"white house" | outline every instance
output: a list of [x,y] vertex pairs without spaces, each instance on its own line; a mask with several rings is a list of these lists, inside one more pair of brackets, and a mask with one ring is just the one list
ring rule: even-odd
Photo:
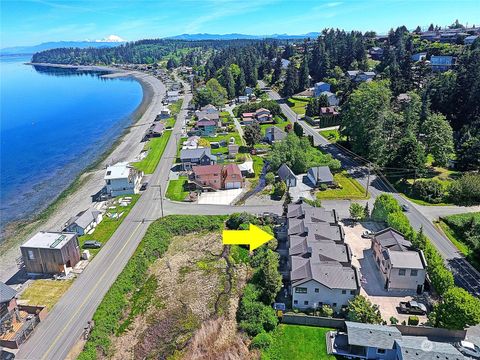
[[102,220],[103,216],[102,212],[94,209],[88,209],[81,212],[75,216],[69,219],[65,226],[65,231],[74,232],[81,236],[87,233],[91,230],[95,228]]
[[137,170],[131,166],[126,162],[120,162],[118,163],[107,167],[104,178],[106,185],[106,190],[107,194],[113,197],[121,195],[133,194],[138,193],[140,188],[143,172]]

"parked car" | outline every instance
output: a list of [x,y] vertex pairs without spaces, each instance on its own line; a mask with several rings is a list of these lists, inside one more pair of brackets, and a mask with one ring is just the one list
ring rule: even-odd
[[101,247],[102,245],[102,243],[98,241],[94,240],[87,240],[89,241],[85,241],[84,245],[83,243],[83,248],[86,249],[90,248],[92,249],[96,249]]
[[464,355],[470,358],[475,359],[480,359],[480,347],[470,342],[466,341],[461,341],[454,344],[454,346]]
[[140,191],[142,191],[146,190],[147,186],[148,186],[148,182],[145,182],[141,184]]
[[374,234],[373,232],[369,230],[365,230],[362,234],[361,237],[366,239],[370,239],[373,238]]
[[427,309],[425,305],[421,303],[414,301],[410,301],[406,302],[400,302],[399,305],[399,312],[403,313],[412,314],[424,315],[427,313]]
[[15,354],[12,353],[4,350],[0,350],[0,360],[11,360],[15,359]]
[[406,212],[410,211],[409,210],[409,205],[405,204],[403,205],[402,206],[402,210]]

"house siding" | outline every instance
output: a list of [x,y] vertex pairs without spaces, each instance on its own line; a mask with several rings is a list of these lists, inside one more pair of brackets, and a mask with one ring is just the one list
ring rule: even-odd
[[[292,307],[302,309],[312,308],[316,305],[318,308],[320,303],[330,305],[333,309],[337,311],[341,310],[341,307],[348,305],[348,301],[352,299],[356,296],[356,290],[354,295],[349,292],[352,290],[346,290],[346,294],[342,294],[342,289],[330,289],[314,280],[310,280],[300,285],[292,287]],[[295,289],[299,287],[302,288],[307,288],[307,293],[297,293]],[[308,305],[305,305],[304,301],[308,301]],[[319,291],[315,293],[315,289],[319,289]],[[294,304],[296,300],[298,304]],[[336,307],[332,305],[336,303]]]

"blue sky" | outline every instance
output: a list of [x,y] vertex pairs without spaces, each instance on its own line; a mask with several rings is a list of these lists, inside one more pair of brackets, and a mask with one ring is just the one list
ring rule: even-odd
[[422,0],[310,0],[306,1],[282,0],[161,0],[141,1],[137,0],[103,1],[78,0],[71,1],[35,0],[0,0],[1,8],[1,47],[20,45],[32,45],[47,41],[101,39],[113,34],[127,40],[162,37],[186,33],[241,33],[262,35],[277,33],[299,34],[321,30],[326,27],[334,27],[349,30],[374,30],[384,34],[389,28],[405,24],[409,29],[419,25],[424,26],[433,23],[444,26],[450,24],[457,18],[463,23],[480,25],[480,0]]

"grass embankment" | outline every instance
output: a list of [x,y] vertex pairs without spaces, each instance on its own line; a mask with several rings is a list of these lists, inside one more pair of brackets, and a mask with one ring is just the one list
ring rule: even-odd
[[334,199],[368,199],[370,195],[365,196],[365,189],[360,185],[358,181],[354,179],[346,172],[342,170],[342,172],[334,174],[334,180],[340,188],[323,190],[317,192],[316,195],[317,199],[325,200]]
[[320,135],[321,135],[327,139],[330,143],[334,143],[339,142],[346,141],[346,137],[345,136],[341,136],[338,130],[339,129],[330,129],[328,130],[323,130],[319,131]]
[[[109,355],[111,348],[111,337],[118,334],[124,321],[130,317],[130,313],[138,314],[142,312],[149,303],[152,292],[152,281],[148,281],[148,271],[150,266],[165,254],[173,237],[194,232],[211,231],[219,231],[222,227],[226,217],[222,216],[185,216],[179,215],[166,217],[156,221],[151,224],[135,252],[108,291],[97,309],[93,317],[95,325],[90,337],[78,359],[82,360],[99,358],[99,354]],[[134,295],[136,292],[145,295]]]
[[469,213],[453,215],[441,218],[437,224],[449,239],[476,269],[480,271],[480,252],[475,237],[479,235],[475,233],[476,229],[480,229],[480,212]]
[[296,114],[301,115],[305,115],[306,109],[307,104],[308,106],[309,99],[300,98],[294,97],[292,97],[287,100],[287,102],[289,106]]
[[146,174],[152,174],[155,170],[162,156],[168,142],[170,138],[172,131],[167,129],[161,137],[151,138],[145,146],[145,149],[149,151],[145,158],[138,162],[133,163],[133,166],[137,169],[144,172]]
[[273,341],[272,345],[266,351],[262,351],[262,359],[289,360],[302,360],[307,359],[316,360],[333,360],[337,357],[327,354],[326,347],[326,333],[331,330],[327,328],[313,327],[294,325],[281,324],[272,332]]
[[51,310],[56,303],[63,295],[66,292],[73,282],[73,279],[67,280],[47,280],[39,279],[32,282],[20,296],[20,300],[28,301],[28,305],[41,305],[46,306],[48,310]]
[[187,177],[183,176],[180,176],[179,179],[175,180],[170,180],[168,186],[166,193],[166,197],[171,200],[178,201],[183,201],[189,193],[185,188],[188,183]]
[[[108,209],[106,214],[104,214],[103,219],[99,225],[97,226],[92,234],[87,234],[79,237],[79,242],[82,248],[85,241],[90,240],[96,240],[101,242],[104,244],[108,241],[126,217],[136,203],[140,196],[139,194],[128,195],[120,196],[115,199],[116,209]],[[124,198],[126,196],[133,198],[130,203],[126,206],[119,206],[118,201],[120,198]],[[107,216],[107,212],[112,214],[116,212],[123,213],[121,217],[117,219],[113,219]],[[101,249],[89,249],[90,255],[96,255]]]

